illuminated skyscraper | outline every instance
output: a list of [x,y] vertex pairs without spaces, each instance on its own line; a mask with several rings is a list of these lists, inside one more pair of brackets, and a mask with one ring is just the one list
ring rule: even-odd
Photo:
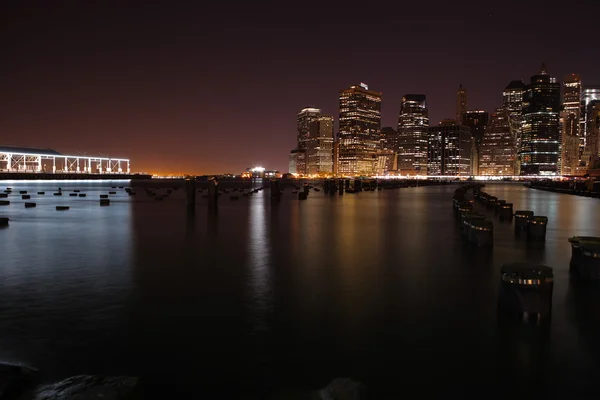
[[560,136],[559,124],[560,102],[560,85],[555,78],[549,76],[543,64],[540,72],[536,75],[532,76],[523,100],[524,106],[524,117],[522,137],[519,154],[521,166],[520,175],[559,175],[559,158]]
[[460,83],[457,93],[457,98],[456,119],[455,119],[458,124],[462,124],[464,112],[465,114],[467,110],[467,103],[468,99],[467,90]]
[[437,126],[430,126],[428,129],[428,175],[465,176],[471,176],[471,150],[472,144],[470,127],[459,125],[453,120],[444,120]]
[[514,174],[519,176],[520,166],[520,161],[518,157],[518,153],[520,148],[523,124],[523,96],[528,87],[520,80],[514,80],[507,85],[503,92],[503,108],[508,112],[510,129],[514,141],[515,147],[514,151],[515,155],[515,165]]
[[334,140],[333,129],[333,117],[329,116],[320,116],[310,122],[309,127],[309,139],[307,143],[306,153],[307,165],[307,174],[312,175],[328,175],[333,173],[333,144]]
[[582,159],[588,169],[595,169],[599,167],[600,147],[600,100],[591,100],[587,102],[586,113],[586,144]]
[[366,84],[362,83],[358,86],[354,86],[340,91],[339,102],[339,138],[338,175],[372,175],[376,174],[380,144],[381,114],[381,93],[369,90]]
[[301,111],[297,116],[297,148],[291,154],[291,156],[295,157],[295,163],[296,173],[301,174],[307,174],[307,155],[306,151],[309,138],[309,127],[311,122],[320,117],[321,109],[307,107],[301,110]]
[[580,133],[581,99],[581,80],[579,75],[573,74],[567,76],[564,83],[563,100],[563,106],[560,114],[561,128],[561,175],[576,175],[580,173],[578,169],[580,157],[580,142],[585,142],[580,138],[584,136]]
[[514,175],[515,162],[514,161],[516,155],[515,151],[514,138],[511,133],[510,122],[510,112],[502,108],[498,108],[491,116],[489,124],[486,130],[481,144],[479,166],[479,175],[492,176],[510,176]]
[[427,175],[428,132],[429,122],[426,96],[421,94],[407,94],[402,98],[398,124],[398,170],[401,175]]
[[587,118],[587,110],[590,102],[596,100],[600,100],[600,86],[584,86],[581,96],[581,103],[580,126],[580,155],[581,157],[586,146],[586,139],[588,135]]
[[472,175],[479,175],[478,169],[481,145],[489,120],[489,115],[486,111],[480,110],[468,110],[463,115],[462,125],[470,127],[472,138],[471,164]]

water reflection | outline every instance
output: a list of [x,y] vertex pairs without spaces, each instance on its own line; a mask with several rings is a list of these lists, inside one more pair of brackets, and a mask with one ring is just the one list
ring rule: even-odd
[[254,329],[258,331],[263,331],[269,329],[265,321],[265,315],[272,309],[272,295],[270,265],[271,248],[269,232],[269,224],[267,216],[267,204],[264,198],[265,194],[262,190],[249,202],[248,231],[248,258],[249,278],[247,283],[250,290],[250,297],[249,304],[253,313]]

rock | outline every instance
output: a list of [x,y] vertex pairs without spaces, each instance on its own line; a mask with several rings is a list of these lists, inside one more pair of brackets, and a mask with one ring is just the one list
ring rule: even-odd
[[134,399],[138,388],[139,379],[135,377],[113,377],[90,375],[80,375],[68,378],[60,382],[40,388],[35,395],[34,400],[85,400],[92,399],[115,400],[121,400]]
[[24,392],[27,387],[31,385],[36,374],[37,370],[24,366],[6,363],[0,363],[0,399],[15,399]]
[[356,382],[348,378],[337,378],[324,388],[320,390],[320,400],[361,400],[367,398],[366,387],[359,382]]

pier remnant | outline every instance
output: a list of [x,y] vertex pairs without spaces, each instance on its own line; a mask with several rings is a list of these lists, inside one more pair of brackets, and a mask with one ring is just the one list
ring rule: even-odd
[[536,239],[541,239],[541,240],[545,239],[546,234],[546,230],[548,219],[546,216],[533,216],[529,221],[527,233],[529,238]]
[[196,178],[194,177],[190,177],[192,178],[187,178],[185,182],[186,194],[186,205],[188,210],[190,210],[195,209],[196,197]]
[[209,208],[213,208],[217,207],[218,201],[218,181],[214,179],[212,179],[208,181],[208,204]]
[[22,196],[22,200],[27,200],[31,198],[31,196],[29,195],[22,195],[21,198]]
[[27,202],[25,203],[24,204],[25,208],[32,208],[36,207],[36,203],[31,202]]
[[493,245],[493,225],[492,221],[485,219],[472,219],[469,224],[469,241],[475,244],[479,247],[487,247]]
[[270,191],[271,191],[270,195],[272,200],[280,200],[281,196],[280,184],[280,181],[276,179],[272,179],[270,182]]
[[534,217],[534,213],[533,211],[523,210],[517,210],[514,214],[514,218],[515,220],[514,224],[515,230],[520,231],[526,231],[527,229],[529,224],[529,220]]
[[517,316],[521,318],[535,316],[539,320],[550,315],[552,306],[553,280],[553,269],[547,266],[538,266],[526,263],[512,263],[501,266],[501,281],[498,302],[498,307],[499,311],[508,315]]
[[598,237],[576,236],[568,239],[571,244],[572,251],[572,255],[570,263],[570,272],[577,274],[581,278],[588,280],[600,280],[600,238]]
[[65,211],[70,209],[70,207],[68,206],[56,206],[56,210],[59,211]]
[[0,220],[0,227],[7,227],[9,224],[9,218],[3,217],[1,217]]
[[6,200],[0,200],[0,206],[3,206],[10,205],[10,201]]
[[500,207],[499,212],[499,217],[501,221],[511,221],[513,216],[513,204],[511,203],[505,203]]

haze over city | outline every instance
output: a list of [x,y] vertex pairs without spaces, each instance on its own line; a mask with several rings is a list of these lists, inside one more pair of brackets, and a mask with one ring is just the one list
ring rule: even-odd
[[572,39],[593,37],[598,4],[581,0],[568,3],[573,10],[578,9],[576,33],[565,32],[565,9],[541,1],[486,4],[472,0],[432,6],[424,13],[421,5],[327,3],[310,7],[298,4],[224,4],[116,3],[38,2],[0,5],[5,55],[0,86],[4,114],[0,122],[2,144],[53,148],[68,152],[106,153],[132,159],[135,170],[156,173],[238,173],[256,164],[286,172],[289,152],[296,140],[296,114],[307,105],[317,107],[338,119],[338,90],[364,82],[373,90],[383,92],[382,108],[383,126],[396,126],[401,96],[407,93],[426,93],[431,125],[454,115],[456,90],[461,83],[469,90],[469,107],[492,111],[501,104],[503,88],[513,79],[528,80],[545,61],[550,74],[561,81],[567,73],[578,73],[585,84],[600,84],[596,55],[587,40]]

